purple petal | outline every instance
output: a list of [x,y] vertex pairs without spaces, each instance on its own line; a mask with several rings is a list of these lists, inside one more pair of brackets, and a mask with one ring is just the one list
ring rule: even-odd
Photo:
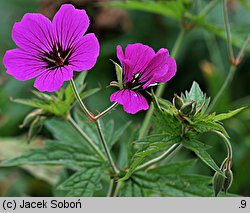
[[36,87],[39,91],[44,92],[52,92],[56,91],[62,86],[64,81],[68,81],[68,80],[72,79],[73,75],[73,70],[68,67],[59,67],[54,70],[50,70],[42,74],[35,80],[34,87]]
[[123,69],[124,75],[127,80],[127,81],[131,81],[134,74],[141,72],[145,69],[150,61],[151,61],[155,54],[154,50],[150,47],[149,46],[138,43],[134,44],[129,44],[127,47],[126,46],[124,59],[122,59],[121,49],[119,48],[117,48],[117,56],[121,61],[122,65],[124,62],[124,60],[126,60],[130,62],[131,66],[127,66],[125,69],[123,66]]
[[19,80],[23,81],[34,78],[35,77],[41,74],[45,71],[46,71],[46,63],[42,61],[33,54],[31,54],[21,49],[15,49],[11,50],[8,50],[5,54],[3,59],[3,63],[4,65],[7,69],[7,73],[11,75],[15,78]]
[[119,44],[117,47],[117,57],[120,61],[121,63],[122,61],[123,59],[124,61],[124,57],[125,57],[121,46]]
[[150,62],[147,67],[144,71],[140,79],[140,81],[145,83],[143,86],[144,89],[148,87],[150,84],[155,83],[166,82],[168,81],[175,75],[176,71],[176,63],[174,59],[169,56],[169,53],[167,49],[162,48],[158,51],[154,57]]
[[175,59],[174,59],[170,57],[166,60],[167,67],[167,71],[166,71],[163,76],[156,76],[158,75],[154,76],[154,77],[153,81],[156,82],[166,82],[170,80],[176,73],[177,69],[177,65]]
[[43,15],[34,13],[35,14],[29,14],[29,13],[24,15],[21,21],[22,22],[15,23],[15,24],[12,31],[12,37],[15,43],[21,48],[29,52],[34,54],[48,52],[52,50],[53,42],[52,30],[52,26],[50,20],[44,16]]
[[69,59],[69,63],[73,70],[77,71],[88,70],[92,68],[95,64],[99,54],[99,49],[100,49],[98,40],[97,40],[96,36],[92,33],[90,34],[88,34],[81,38],[77,43],[72,49],[72,53]]
[[110,100],[112,102],[116,102],[122,105],[123,105],[123,109],[128,113],[132,114],[136,114],[138,111],[143,110],[147,110],[149,107],[147,100],[139,93],[136,92],[128,89],[124,89],[116,92],[111,95]]
[[56,40],[62,45],[63,50],[65,50],[72,46],[72,44],[82,38],[82,37],[86,31],[89,25],[89,19],[85,11],[86,10],[83,10],[75,9],[73,5],[69,4],[64,4],[55,15],[52,22],[55,35],[56,36]]

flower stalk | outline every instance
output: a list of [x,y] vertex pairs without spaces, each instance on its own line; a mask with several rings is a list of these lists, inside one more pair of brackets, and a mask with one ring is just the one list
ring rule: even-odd
[[228,17],[227,9],[226,0],[223,0],[224,5],[223,6],[224,13],[224,18],[225,26],[227,37],[227,44],[229,53],[229,57],[231,64],[228,75],[225,80],[223,84],[215,97],[209,107],[207,111],[207,113],[210,113],[214,108],[217,104],[224,92],[228,87],[231,83],[233,79],[235,73],[239,64],[241,63],[244,56],[245,51],[249,44],[250,40],[250,33],[247,38],[243,44],[236,58],[235,58],[233,53],[231,37],[230,26],[229,22]]
[[231,162],[232,160],[232,147],[230,142],[226,136],[222,133],[218,131],[212,131],[214,132],[222,138],[226,146],[227,150],[227,157]]
[[232,42],[230,26],[228,15],[227,2],[226,0],[223,0],[223,14],[225,27],[227,40],[227,45],[229,57],[229,61],[230,60],[232,64],[234,63],[235,59],[233,51]]
[[238,67],[232,66],[231,66],[227,77],[224,82],[220,89],[217,93],[217,94],[211,103],[208,109],[207,108],[207,113],[209,113],[214,109],[221,97],[224,93],[225,91],[231,83],[232,81],[237,68]]
[[[89,111],[81,99],[80,95],[79,94],[73,79],[71,79],[70,83],[75,96],[81,108],[84,113],[90,120],[91,121],[95,122],[101,141],[101,142],[103,146],[111,167],[113,171],[115,174],[119,174],[119,171],[116,166],[113,160],[106,142],[104,136],[103,132],[101,128],[99,120],[100,116],[99,116],[97,120],[96,117],[91,114],[93,113],[89,112]],[[110,110],[114,108],[115,104],[111,105],[113,106],[112,108],[110,107],[108,111],[106,109],[102,115],[103,115],[107,113]]]
[[199,16],[204,17],[208,14],[209,14],[210,11],[218,4],[220,0],[214,0],[210,2],[209,2],[199,14]]
[[91,113],[90,113],[85,105],[82,101],[77,89],[77,88],[73,79],[73,77],[70,81],[71,86],[74,94],[81,108],[84,113],[88,118],[88,119],[92,119],[93,117]]
[[107,161],[106,157],[103,154],[97,146],[89,137],[78,125],[72,118],[71,115],[70,117],[69,115],[67,120],[78,133],[80,133],[80,134],[83,138],[90,146],[103,161]]
[[109,112],[114,109],[118,106],[118,103],[116,102],[113,104],[108,108],[102,112],[98,114],[98,115],[93,118],[96,120],[97,120],[104,116]]
[[103,133],[99,120],[98,120],[95,122],[97,127],[100,138],[106,154],[108,158],[110,164],[114,173],[117,174],[119,174],[119,170],[117,169],[116,165],[113,160],[110,152],[105,139]]
[[248,47],[250,40],[250,33],[247,38],[242,46],[242,47],[239,52],[238,55],[235,60],[235,66],[237,66],[241,63],[244,56],[244,54],[246,50],[247,46]]

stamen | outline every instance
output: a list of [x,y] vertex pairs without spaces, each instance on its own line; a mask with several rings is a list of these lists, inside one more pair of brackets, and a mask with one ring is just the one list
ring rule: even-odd
[[45,58],[45,59],[53,63],[56,63],[56,61],[50,58],[46,57]]
[[71,48],[70,50],[64,58],[63,61],[64,64],[65,60],[67,60],[67,59],[71,53],[72,52]]

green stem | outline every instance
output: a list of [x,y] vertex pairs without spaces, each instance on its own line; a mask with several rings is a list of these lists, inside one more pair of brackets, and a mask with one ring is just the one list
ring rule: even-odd
[[[75,84],[73,78],[70,82],[75,96],[78,102],[81,107],[81,108],[87,117],[96,124],[101,141],[102,144],[104,148],[106,154],[110,163],[110,165],[113,170],[115,174],[119,174],[119,170],[117,169],[115,164],[109,151],[109,149],[107,145],[101,128],[100,123],[98,119],[94,119],[96,118],[90,113],[85,105],[82,101]],[[95,151],[99,150],[95,144],[95,147],[93,143],[90,144]],[[79,127],[78,131],[82,130]],[[105,160],[107,159],[104,156]],[[100,155],[101,151],[99,154]]]
[[[139,135],[139,139],[141,139],[146,136],[150,125],[152,114],[153,116],[153,105],[151,104],[150,108],[147,112],[142,125]],[[177,39],[172,50],[171,55],[174,58],[176,58],[182,43],[184,39],[185,31],[186,33],[185,29],[182,29],[179,34]],[[157,89],[156,91],[156,95],[157,97],[161,97],[163,92],[166,86],[166,82],[165,84],[161,84]]]
[[119,174],[119,171],[116,166],[113,160],[108,147],[103,134],[99,120],[98,120],[95,122],[97,127],[100,138],[106,154],[108,158],[110,164],[115,174]]
[[230,161],[232,160],[232,154],[233,156],[232,151],[232,147],[230,142],[226,136],[222,133],[218,131],[212,131],[214,132],[222,138],[226,146],[227,150],[227,158],[231,160]]
[[175,144],[173,145],[163,153],[159,156],[155,158],[154,158],[149,161],[145,163],[140,166],[137,167],[135,171],[137,171],[145,169],[154,164],[155,164],[168,157],[176,150],[177,150],[178,147],[178,149],[182,146],[179,144]]
[[236,65],[238,65],[242,60],[247,47],[250,41],[250,34],[249,34],[242,47],[239,52],[237,57],[236,58]]
[[118,181],[114,191],[113,197],[118,197],[119,193],[121,189],[124,184],[124,182],[122,181]]
[[230,68],[229,72],[227,77],[217,94],[210,105],[207,111],[207,113],[210,113],[214,108],[217,104],[219,100],[223,94],[224,92],[230,84],[231,83],[235,73],[236,69],[236,67],[232,65]]
[[118,103],[116,102],[113,104],[108,108],[96,116],[95,117],[96,121],[97,120],[105,115],[110,111],[117,107],[118,105]]
[[103,161],[107,161],[106,157],[103,154],[97,146],[89,137],[78,125],[70,116],[68,119],[68,121],[74,128],[83,138],[90,146]]
[[200,11],[199,16],[204,17],[218,4],[220,0],[214,0],[212,1],[205,6],[203,10],[201,10],[201,13]]
[[82,110],[86,116],[90,119],[92,119],[93,116],[91,114],[86,107],[82,101],[77,89],[77,88],[73,79],[73,77],[70,81],[71,86],[75,96]]
[[227,45],[229,57],[230,61],[233,62],[235,58],[234,57],[233,49],[232,45],[232,41],[231,34],[230,25],[228,17],[227,2],[227,0],[223,0],[223,12],[225,28],[226,32],[227,40]]
[[110,183],[107,195],[107,197],[111,197],[112,195],[112,193],[114,189],[115,182],[114,178],[110,180]]

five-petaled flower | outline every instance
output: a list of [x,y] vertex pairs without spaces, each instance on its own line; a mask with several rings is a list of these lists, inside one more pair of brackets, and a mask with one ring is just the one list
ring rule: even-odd
[[19,48],[7,51],[4,57],[3,62],[7,69],[7,73],[22,81],[28,80],[37,77],[35,81],[34,85],[38,90],[50,92],[56,91],[62,86],[64,81],[67,81],[73,78],[73,70],[78,72],[91,69],[95,65],[99,52],[99,44],[96,36],[92,33],[84,35],[89,25],[89,19],[85,11],[76,9],[71,4],[64,4],[55,15],[52,21],[40,14],[32,13],[25,14],[21,21],[15,24],[12,31],[12,38]]
[[122,46],[117,46],[117,56],[122,66],[123,78],[122,82],[123,88],[117,91],[111,95],[110,100],[112,102],[116,102],[122,105],[124,109],[127,113],[134,114],[141,110],[146,110],[150,107],[146,99],[140,92],[151,86],[161,82],[166,82],[170,80],[176,73],[177,66],[176,65],[176,61],[170,57],[168,50],[163,48],[156,53],[154,51],[151,47],[138,43],[134,44],[131,44],[127,46],[124,54],[121,47]]

